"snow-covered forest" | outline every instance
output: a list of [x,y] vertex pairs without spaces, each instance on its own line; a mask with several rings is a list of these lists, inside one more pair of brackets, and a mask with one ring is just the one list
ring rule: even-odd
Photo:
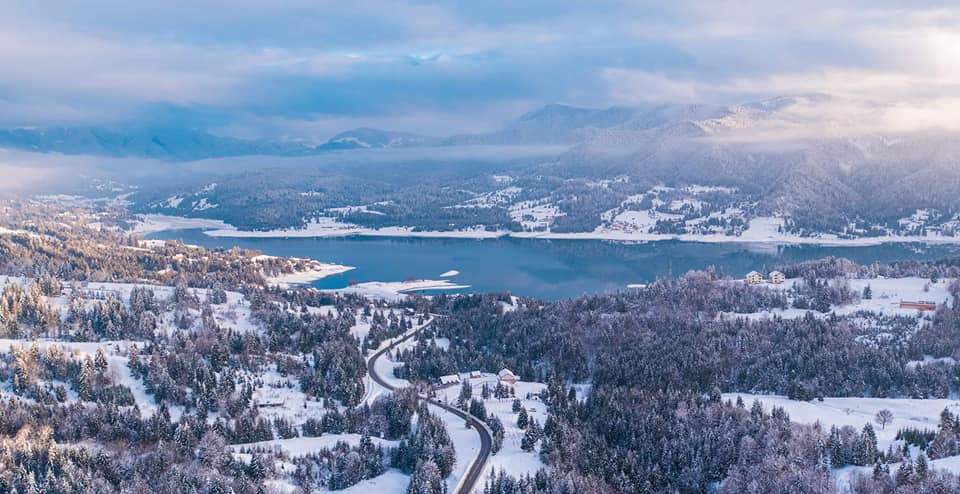
[[[148,241],[122,231],[128,212],[110,205],[61,211],[48,204],[4,202],[0,248],[0,484],[5,492],[314,492],[319,491],[435,493],[462,492],[465,484],[483,493],[544,492],[938,492],[960,488],[954,465],[960,463],[960,387],[957,382],[960,259],[863,265],[835,258],[778,267],[787,282],[751,284],[703,269],[619,292],[548,303],[508,294],[418,294],[364,290],[322,290],[281,282],[331,267],[317,261],[267,256],[242,249],[210,250],[173,241]],[[445,404],[481,421],[492,442],[488,452],[460,418],[433,403]],[[479,460],[482,471],[475,479],[469,472]]]

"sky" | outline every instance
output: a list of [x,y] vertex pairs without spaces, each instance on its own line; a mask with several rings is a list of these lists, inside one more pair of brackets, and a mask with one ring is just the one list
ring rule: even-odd
[[516,0],[448,1],[167,0],[162,2],[10,0],[0,18],[0,127],[158,124],[207,129],[221,134],[252,138],[324,140],[337,131],[366,126],[439,135],[490,130],[540,105],[557,102],[596,107],[658,103],[736,103],[786,94],[817,92],[891,105],[885,118],[903,125],[942,121],[949,126],[960,105],[960,8],[948,2],[906,1],[801,2],[739,1],[572,1]]

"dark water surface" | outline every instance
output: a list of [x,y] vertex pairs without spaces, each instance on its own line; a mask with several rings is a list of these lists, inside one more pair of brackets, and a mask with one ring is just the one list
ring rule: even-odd
[[461,271],[450,281],[471,286],[466,292],[494,292],[501,291],[553,300],[586,294],[626,289],[627,284],[650,282],[661,276],[682,274],[689,270],[714,266],[724,274],[740,277],[752,270],[764,271],[775,265],[832,256],[843,256],[859,263],[886,262],[904,259],[929,260],[960,253],[959,246],[934,246],[918,244],[891,244],[855,247],[785,246],[751,244],[720,244],[667,241],[633,244],[586,240],[546,240],[506,238],[482,240],[368,237],[328,238],[219,238],[206,236],[199,230],[176,230],[150,234],[149,239],[179,239],[187,243],[213,248],[229,248],[235,246],[258,250],[270,255],[313,258],[321,261],[354,266],[355,270],[318,281],[313,285],[320,288],[342,288],[353,282],[372,281],[400,281],[410,279],[439,279],[440,274],[450,270]]

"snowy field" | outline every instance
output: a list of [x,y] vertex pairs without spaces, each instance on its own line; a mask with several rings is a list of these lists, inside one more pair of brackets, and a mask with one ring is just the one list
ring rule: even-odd
[[[79,358],[93,357],[99,349],[108,357],[108,374],[112,382],[129,388],[142,415],[149,418],[158,408],[156,401],[147,391],[143,382],[133,376],[128,365],[130,350],[134,347],[143,348],[146,342],[126,340],[91,342],[67,342],[49,338],[31,339],[0,339],[0,352],[9,353],[14,347],[27,348],[34,346],[43,351],[55,346]],[[155,297],[162,309],[173,295],[174,288],[167,286],[123,283],[73,282],[66,281],[60,296],[45,297],[46,303],[65,317],[69,308],[69,297],[75,290],[88,308],[106,298],[115,298],[125,305],[129,304],[130,294],[135,287],[146,287],[153,291]],[[219,326],[240,333],[261,332],[261,325],[253,320],[248,304],[244,296],[237,292],[226,292],[227,300],[224,304],[212,304],[214,318]],[[173,310],[164,310],[159,313],[157,332],[171,334],[182,330],[177,327]],[[0,276],[0,289],[10,283],[16,283],[28,287],[34,280],[16,277]],[[182,412],[182,407],[170,405],[169,409],[172,420],[178,420]],[[206,289],[190,289],[199,300],[206,300],[208,293]],[[199,310],[189,309],[195,325],[201,324]],[[291,403],[298,402],[302,410],[304,398],[297,402],[290,396]]]
[[[134,233],[146,234],[160,231],[182,229],[205,229],[205,235],[217,237],[246,238],[313,238],[347,236],[371,236],[425,238],[456,238],[485,239],[506,237],[559,240],[603,240],[633,242],[671,240],[710,243],[748,243],[786,245],[865,246],[898,243],[960,244],[960,236],[947,236],[936,234],[920,236],[889,235],[885,236],[854,238],[841,238],[830,234],[808,237],[779,232],[779,228],[783,225],[783,219],[778,217],[755,217],[750,220],[748,228],[740,235],[727,235],[720,233],[696,234],[665,234],[649,233],[636,227],[637,217],[623,223],[624,227],[602,226],[591,232],[556,233],[548,230],[542,231],[511,232],[502,230],[490,231],[480,225],[467,229],[451,231],[420,231],[413,227],[399,226],[374,229],[341,222],[331,217],[324,217],[312,220],[304,229],[280,229],[261,231],[242,230],[218,220],[179,217],[163,215],[145,215],[135,228]],[[545,210],[536,213],[544,222],[548,218]]]
[[281,288],[286,288],[295,285],[307,285],[321,279],[346,272],[355,269],[354,267],[328,263],[324,263],[313,261],[307,270],[266,277],[266,283],[270,286],[277,286]]
[[456,284],[446,279],[444,280],[417,280],[397,282],[368,282],[355,284],[345,288],[324,290],[332,293],[355,294],[374,299],[390,301],[398,301],[406,298],[407,293],[429,290],[453,290],[469,288],[469,285]]
[[[343,442],[353,446],[359,446],[362,435],[358,434],[347,433],[343,434],[327,434],[317,437],[299,437],[288,439],[277,439],[252,443],[237,444],[229,446],[235,453],[243,450],[268,451],[281,453],[289,457],[297,457],[332,448],[339,442]],[[400,441],[391,441],[371,436],[372,443],[381,446],[385,449],[397,446]]]
[[[870,286],[872,293],[872,299],[861,299],[854,303],[841,306],[834,306],[830,309],[838,315],[850,315],[863,311],[890,316],[901,316],[916,317],[919,313],[917,309],[899,308],[900,301],[929,301],[938,304],[951,304],[953,298],[949,291],[949,286],[955,280],[949,279],[941,279],[934,283],[925,278],[908,277],[898,278],[847,279],[851,291],[861,295],[865,287]],[[789,308],[769,310],[746,314],[736,313],[723,313],[724,317],[743,317],[756,320],[776,316],[786,319],[803,317],[809,312],[818,317],[825,317],[826,314],[804,309]],[[790,279],[782,285],[765,284],[761,285],[773,289],[787,290],[800,280]]]
[[547,198],[546,200],[536,200],[524,201],[514,204],[509,209],[510,218],[520,224],[525,231],[540,231],[549,230],[557,218],[566,215],[558,207],[549,203]]
[[[882,398],[826,398],[822,401],[799,401],[776,395],[761,395],[741,393],[723,393],[723,400],[735,400],[739,396],[749,408],[755,400],[759,400],[767,413],[774,407],[782,407],[793,422],[808,424],[819,422],[828,430],[832,426],[852,426],[859,431],[868,423],[872,424],[876,432],[879,448],[884,449],[893,442],[898,429],[907,427],[936,430],[939,423],[940,413],[946,408],[955,414],[960,412],[960,401],[945,399],[904,399]],[[877,412],[883,409],[889,409],[893,414],[893,421],[883,428],[873,420]]]
[[[144,347],[144,342],[124,340],[93,342],[67,342],[45,339],[0,339],[0,353],[9,353],[16,349],[27,349],[35,346],[42,351],[47,351],[52,347],[56,347],[73,356],[80,359],[92,357],[101,349],[107,358],[108,367],[106,373],[112,383],[128,387],[142,416],[148,418],[152,416],[158,408],[156,401],[148,392],[143,382],[133,376],[129,367],[129,350],[134,347]],[[168,406],[172,421],[178,420],[183,411],[181,406]],[[69,401],[77,401],[78,397],[70,385],[64,383],[64,388],[68,391]],[[8,386],[4,384],[0,386],[0,391],[6,392]]]
[[[724,400],[735,400],[739,396],[748,408],[758,399],[767,413],[774,407],[783,408],[792,422],[811,425],[819,422],[826,432],[831,427],[851,426],[860,432],[868,422],[873,426],[877,439],[878,448],[885,451],[889,445],[902,446],[902,441],[894,440],[898,430],[909,427],[937,431],[941,412],[947,408],[954,414],[960,413],[960,400],[938,399],[851,398],[826,398],[822,401],[799,401],[776,395],[761,395],[741,393],[727,393],[722,395]],[[873,467],[848,466],[834,471],[838,489],[842,492],[847,492],[850,483],[855,474],[871,475]],[[960,455],[930,461],[931,468],[948,470],[960,474]],[[884,427],[875,421],[877,412],[885,409],[891,411],[894,419]],[[899,464],[890,464],[889,471],[896,472]],[[917,452],[913,447],[912,455],[916,456]]]
[[136,223],[132,233],[144,235],[161,231],[188,229],[226,229],[233,228],[228,224],[219,220],[206,219],[202,218],[191,218],[163,215],[147,214],[149,215],[142,215],[140,221]]

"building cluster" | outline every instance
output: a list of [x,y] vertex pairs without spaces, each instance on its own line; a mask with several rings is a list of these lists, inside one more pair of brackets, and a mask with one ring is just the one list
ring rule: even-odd
[[771,271],[766,279],[763,274],[757,271],[752,271],[746,275],[745,280],[748,284],[760,284],[766,282],[773,284],[783,284],[786,280],[785,274],[779,271]]
[[[520,377],[513,373],[511,370],[504,368],[497,373],[498,381],[501,384],[513,386],[520,380]],[[462,374],[451,374],[449,375],[440,376],[439,383],[443,386],[448,386],[461,383],[462,381]],[[482,372],[475,370],[464,375],[469,379],[482,378]]]

